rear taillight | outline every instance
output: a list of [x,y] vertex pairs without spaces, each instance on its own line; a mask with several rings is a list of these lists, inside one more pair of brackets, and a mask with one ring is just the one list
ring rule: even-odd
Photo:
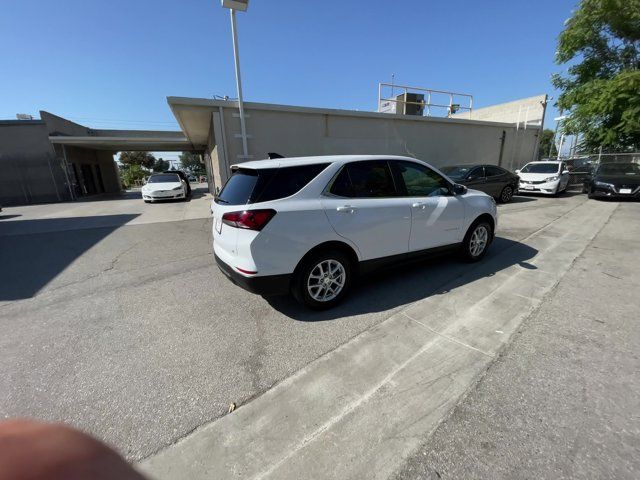
[[266,225],[275,215],[277,211],[270,209],[265,209],[261,210],[250,210],[224,213],[222,219],[223,223],[233,227],[259,231],[263,229]]

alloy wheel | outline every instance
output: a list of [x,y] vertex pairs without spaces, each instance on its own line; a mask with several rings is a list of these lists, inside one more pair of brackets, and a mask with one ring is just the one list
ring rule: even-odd
[[473,257],[477,257],[482,254],[486,247],[488,242],[489,234],[486,225],[479,225],[473,232],[469,244],[469,251]]
[[338,261],[334,259],[326,259],[315,265],[311,270],[307,279],[307,290],[311,298],[319,302],[327,302],[337,297],[344,288],[346,280],[346,271],[344,266]]
[[503,190],[501,196],[501,198],[502,202],[506,203],[510,201],[513,195],[513,190],[510,186],[506,186]]

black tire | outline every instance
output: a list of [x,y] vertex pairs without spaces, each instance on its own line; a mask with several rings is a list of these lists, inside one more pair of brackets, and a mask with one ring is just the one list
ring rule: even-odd
[[[349,257],[343,252],[336,250],[326,250],[313,253],[304,258],[297,267],[294,276],[291,287],[291,291],[295,299],[302,304],[314,310],[325,310],[334,307],[344,299],[347,295],[352,283],[354,270]],[[310,282],[313,284],[312,274],[318,274],[321,263],[324,271],[327,264],[322,262],[336,262],[341,265],[344,278],[343,285],[334,297],[327,300],[319,300],[313,297],[311,292],[315,289],[317,293],[317,296],[321,296],[323,291],[329,291],[332,286],[338,285],[336,283],[330,284],[329,290],[318,279],[318,287],[309,286]],[[335,282],[339,282],[339,273],[336,273],[331,279]]]
[[510,185],[506,185],[503,189],[498,200],[502,203],[508,203],[512,200],[514,193],[514,188]]
[[144,200],[144,203],[151,203],[151,201],[149,200]]
[[[485,255],[493,238],[493,231],[491,225],[487,220],[479,219],[470,226],[463,241],[461,254],[464,260],[470,262],[476,262],[482,259]],[[480,252],[476,251],[474,252],[475,248],[472,248],[472,238],[475,232],[482,229],[486,230],[486,238],[484,246]]]

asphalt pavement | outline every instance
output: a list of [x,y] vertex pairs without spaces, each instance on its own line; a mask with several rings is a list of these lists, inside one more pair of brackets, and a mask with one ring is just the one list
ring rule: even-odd
[[640,235],[640,203],[620,203],[608,222],[533,315],[525,321],[513,341],[489,369],[478,385],[409,459],[396,475],[395,479],[517,479],[548,478],[640,479],[640,305],[640,280],[638,239]]
[[[24,215],[0,220],[0,263],[3,267],[0,289],[0,319],[4,334],[0,339],[0,414],[6,417],[27,416],[68,422],[107,441],[131,460],[143,459],[187,436],[191,432],[226,415],[230,402],[242,407],[294,373],[414,303],[426,299],[454,280],[459,288],[476,280],[467,265],[447,257],[400,271],[384,272],[363,282],[344,305],[328,312],[308,312],[286,297],[266,300],[235,287],[212,265],[210,224],[203,197],[191,206],[129,204],[117,205],[76,206],[73,215],[47,205],[46,215],[7,209],[3,215]],[[498,238],[489,255],[497,273],[518,262],[524,265],[535,253],[520,247],[517,258],[500,254],[587,201],[583,195],[568,195],[557,198],[518,197],[514,203],[500,207]],[[159,209],[166,207],[171,214],[165,218]]]

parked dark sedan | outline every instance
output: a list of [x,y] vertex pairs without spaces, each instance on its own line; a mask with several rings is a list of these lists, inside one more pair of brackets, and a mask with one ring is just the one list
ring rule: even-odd
[[462,184],[470,188],[482,191],[492,196],[501,202],[506,203],[512,200],[513,195],[517,193],[519,180],[518,176],[500,167],[493,165],[459,165],[444,167],[440,170],[457,183]]
[[583,186],[583,192],[588,194],[589,198],[640,198],[640,165],[633,163],[606,163],[600,165],[585,178]]

